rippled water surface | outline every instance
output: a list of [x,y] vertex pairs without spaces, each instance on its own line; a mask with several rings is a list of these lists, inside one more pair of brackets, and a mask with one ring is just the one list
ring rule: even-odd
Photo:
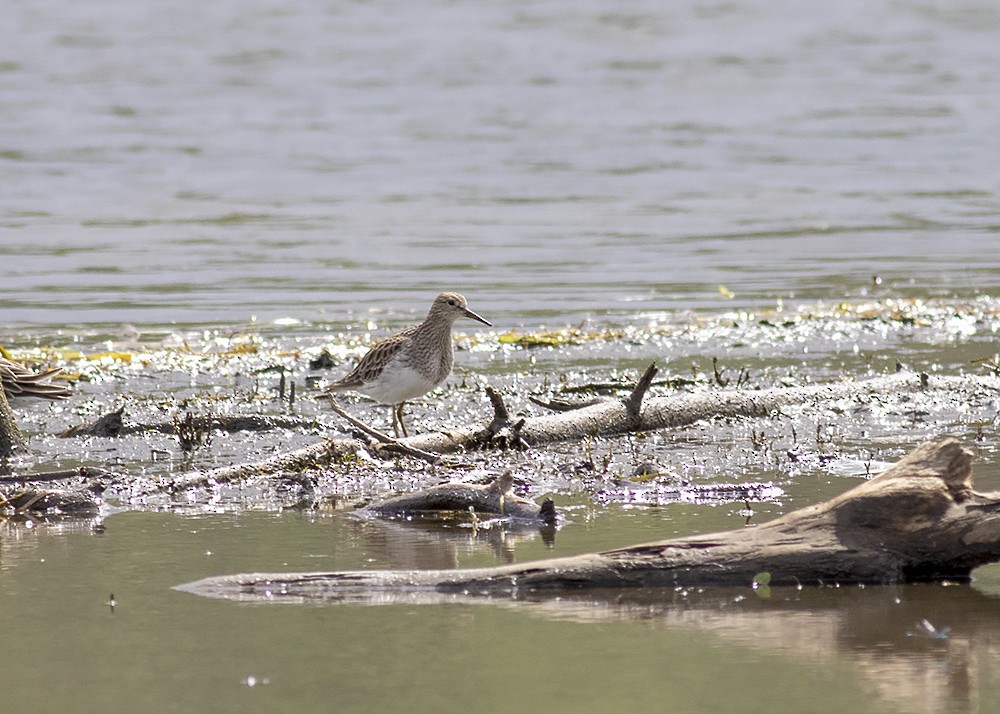
[[[577,370],[597,380],[655,357],[680,373],[707,348],[773,376],[785,368],[806,380],[879,371],[899,357],[923,369],[956,372],[996,355],[994,302],[1000,291],[1000,11],[994,2],[841,1],[804,7],[792,2],[349,2],[203,2],[12,0],[0,28],[0,344],[12,349],[130,349],[260,331],[276,355],[316,347],[331,334],[353,339],[419,318],[440,288],[460,289],[500,332],[584,325],[640,328],[777,309],[865,301],[931,301],[942,318],[784,341],[763,329],[576,349],[464,355],[462,366],[511,384]],[[562,493],[573,516],[552,547],[533,537],[500,542],[370,531],[343,514],[133,512],[110,515],[101,526],[6,524],[0,535],[0,609],[5,613],[7,702],[70,711],[434,710],[521,708],[656,711],[988,711],[1000,692],[993,652],[999,575],[986,568],[972,589],[894,589],[848,596],[782,593],[760,613],[737,593],[707,603],[589,600],[522,606],[254,607],[202,600],[169,588],[206,575],[248,570],[481,565],[599,549],[678,534],[742,526],[738,508],[692,504],[635,509]],[[192,367],[186,381],[157,374],[83,383],[65,412],[34,406],[20,413],[31,433],[53,431],[65,419],[109,404],[117,385],[179,395],[219,376]],[[828,497],[857,481],[806,468],[792,480],[784,473],[785,500],[758,506],[760,519]],[[994,418],[955,415],[943,429],[979,442],[980,478],[998,485]],[[932,429],[914,416],[911,435],[881,445],[890,452]],[[38,437],[31,443],[67,462],[69,447]],[[664,436],[667,449],[712,437]],[[85,448],[130,458],[103,442]],[[988,317],[967,318],[970,302]]]
[[491,3],[209,3],[187,4],[17,2],[4,24],[0,66],[0,138],[3,312],[5,325],[100,323],[225,323],[281,317],[334,319],[372,305],[391,310],[417,309],[442,286],[462,289],[504,324],[574,321],[585,315],[628,316],[641,309],[711,308],[730,303],[716,289],[722,283],[744,304],[782,297],[837,297],[865,289],[874,273],[908,293],[966,292],[998,288],[998,112],[997,41],[1000,13],[992,3],[836,2],[804,11],[793,3]]

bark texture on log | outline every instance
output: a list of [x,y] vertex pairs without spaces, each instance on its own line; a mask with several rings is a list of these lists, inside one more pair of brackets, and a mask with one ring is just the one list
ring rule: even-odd
[[651,543],[591,554],[490,568],[447,571],[375,571],[234,575],[210,578],[181,587],[202,595],[248,599],[267,599],[284,596],[330,600],[353,600],[377,592],[431,591],[469,596],[506,596],[587,588],[682,587],[725,585],[750,585],[758,573],[769,572],[772,585],[878,583],[968,579],[973,568],[1000,560],[1000,494],[980,495],[972,492],[971,455],[954,438],[923,444],[884,473],[829,501],[795,511],[758,527]]

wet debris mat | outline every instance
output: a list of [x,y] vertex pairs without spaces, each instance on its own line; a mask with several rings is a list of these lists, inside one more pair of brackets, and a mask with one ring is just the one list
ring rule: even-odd
[[[265,459],[334,438],[359,436],[316,397],[322,385],[346,371],[382,330],[375,324],[362,333],[334,333],[325,325],[259,327],[254,333],[218,330],[147,336],[127,344],[95,334],[64,337],[69,345],[30,346],[26,337],[7,336],[5,355],[36,370],[60,368],[73,396],[57,403],[16,398],[12,409],[29,446],[1,464],[0,506],[7,514],[86,512],[88,508],[209,510],[320,508],[331,502],[352,507],[377,498],[459,480],[486,485],[509,469],[514,475],[514,494],[538,502],[546,495],[599,504],[746,503],[781,500],[785,486],[805,471],[866,478],[921,439],[946,434],[964,436],[991,452],[1000,415],[995,339],[1000,323],[1000,302],[985,296],[971,301],[886,299],[707,315],[637,315],[635,324],[459,335],[456,370],[443,387],[408,407],[408,419],[418,432],[439,433],[490,423],[492,408],[483,390],[488,386],[500,394],[513,421],[626,398],[648,363],[660,365],[647,397],[717,395],[860,381],[901,371],[956,380],[950,389],[914,390],[807,400],[752,417],[715,416],[670,428],[584,438],[514,449],[461,452],[436,465],[360,446],[318,467],[249,476],[234,482],[192,482],[189,474]],[[346,398],[342,404],[353,416],[382,430],[388,424],[388,409]]]

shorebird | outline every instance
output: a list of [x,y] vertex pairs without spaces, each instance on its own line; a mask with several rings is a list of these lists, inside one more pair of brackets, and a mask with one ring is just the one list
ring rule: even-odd
[[7,397],[36,397],[55,400],[67,398],[72,394],[67,386],[51,383],[51,378],[62,372],[58,367],[40,372],[34,372],[23,365],[0,356],[0,382]]
[[403,407],[405,402],[433,390],[447,378],[452,370],[454,358],[452,327],[457,318],[467,317],[492,327],[490,322],[469,309],[465,297],[455,292],[443,292],[437,296],[423,322],[409,327],[378,342],[366,353],[350,373],[329,385],[323,392],[332,398],[335,392],[352,391],[366,395],[381,404],[393,405],[393,428],[396,435],[408,436],[403,420]]

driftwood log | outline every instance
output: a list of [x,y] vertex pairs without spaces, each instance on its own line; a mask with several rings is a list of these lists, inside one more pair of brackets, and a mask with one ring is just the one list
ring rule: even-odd
[[1000,494],[980,495],[972,490],[971,454],[952,438],[924,444],[879,476],[821,504],[806,507],[757,527],[645,544],[603,552],[499,567],[464,570],[374,571],[231,575],[205,579],[182,587],[186,591],[212,596],[245,599],[286,597],[331,600],[356,600],[381,593],[424,592],[470,596],[508,597],[587,588],[666,588],[699,586],[750,585],[760,573],[769,573],[771,585],[872,584],[949,580],[967,581],[975,567],[1000,560]]
[[[680,427],[710,418],[765,417],[786,406],[814,403],[830,405],[839,400],[867,400],[879,394],[917,394],[937,390],[966,393],[987,390],[995,394],[1000,387],[1000,380],[995,377],[951,377],[903,372],[864,380],[766,389],[722,389],[649,397],[646,392],[656,372],[655,365],[650,365],[631,394],[622,399],[610,398],[588,403],[580,408],[525,419],[514,425],[518,442],[531,446],[583,438]],[[485,430],[477,425],[457,430],[431,432],[401,440],[406,446],[429,452],[447,453],[478,448],[482,444]]]
[[62,518],[92,518],[100,513],[100,500],[95,494],[86,490],[52,490],[28,489],[17,491],[8,495],[0,490],[0,515],[5,517],[28,516],[48,520]]
[[91,422],[72,426],[59,434],[59,438],[98,436],[96,437],[121,437],[136,436],[152,433],[175,434],[185,428],[207,433],[215,431],[232,433],[241,431],[260,432],[282,429],[314,429],[319,425],[314,421],[288,417],[260,415],[196,415],[189,412],[173,421],[149,423],[128,423],[125,419],[125,406],[105,414]]
[[553,502],[549,499],[540,507],[532,501],[517,496],[512,489],[514,481],[511,472],[506,472],[487,485],[456,483],[447,483],[409,493],[388,497],[363,506],[360,512],[382,517],[410,516],[425,514],[438,514],[442,512],[458,512],[468,516],[495,516],[533,522],[539,524],[556,522],[556,513]]

